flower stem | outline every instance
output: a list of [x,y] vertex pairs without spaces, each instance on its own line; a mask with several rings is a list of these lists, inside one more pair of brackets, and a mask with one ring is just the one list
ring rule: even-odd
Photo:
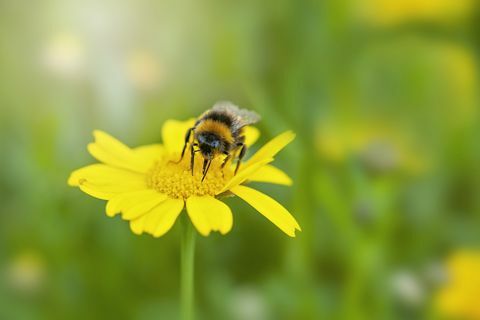
[[181,317],[182,320],[193,320],[194,316],[193,309],[194,301],[193,297],[194,279],[194,262],[195,240],[195,232],[191,223],[187,217],[183,221],[181,245]]

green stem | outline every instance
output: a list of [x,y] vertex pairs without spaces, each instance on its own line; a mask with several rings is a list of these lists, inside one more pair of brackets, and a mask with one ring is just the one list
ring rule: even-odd
[[194,302],[193,296],[194,280],[194,262],[195,240],[195,232],[191,223],[187,217],[183,222],[181,245],[181,320],[194,320],[193,306]]

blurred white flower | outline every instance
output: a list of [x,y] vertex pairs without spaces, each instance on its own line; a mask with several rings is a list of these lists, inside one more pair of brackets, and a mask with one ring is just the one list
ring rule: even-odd
[[376,209],[371,199],[365,198],[361,198],[356,201],[353,205],[353,216],[356,222],[360,225],[366,227],[370,225],[376,220],[377,216]]
[[360,154],[360,157],[363,162],[368,168],[377,172],[385,172],[392,171],[396,169],[400,166],[401,158],[399,151],[394,144],[389,141],[385,139],[377,139],[368,142],[364,147]]
[[410,272],[405,270],[401,270],[393,274],[391,281],[392,289],[394,294],[399,300],[407,305],[412,307],[416,307],[420,305],[424,301],[425,297],[425,291],[422,285],[419,280],[414,274]]
[[438,261],[434,261],[436,262],[432,262],[428,265],[426,267],[424,271],[424,276],[428,284],[433,287],[437,287],[443,284],[448,280],[448,276],[447,271],[444,265],[443,265]]
[[84,44],[78,36],[68,33],[60,33],[52,36],[46,43],[43,49],[42,56],[42,62],[46,69],[55,75],[67,78],[76,78],[83,72],[85,65],[85,48]]
[[233,294],[232,299],[231,307],[232,314],[234,319],[243,320],[247,319],[250,320],[261,320],[267,318],[267,308],[264,299],[258,291],[253,288],[245,287],[236,290]]
[[163,76],[163,68],[153,53],[145,50],[136,50],[129,55],[127,59],[127,63],[126,67],[128,76],[133,86],[140,90],[150,90],[155,88],[161,83]]
[[7,266],[5,274],[6,282],[12,290],[22,294],[35,294],[41,289],[45,281],[46,272],[45,265],[43,258],[36,252],[27,251],[19,254],[13,258]]

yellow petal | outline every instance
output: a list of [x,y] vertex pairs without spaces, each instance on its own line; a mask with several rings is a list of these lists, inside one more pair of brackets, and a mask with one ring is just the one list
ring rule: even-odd
[[244,200],[269,220],[289,236],[295,237],[295,230],[301,230],[300,227],[294,217],[281,205],[276,201],[268,196],[254,189],[243,186],[237,186],[229,190]]
[[144,227],[144,223],[146,219],[147,215],[148,214],[146,214],[130,221],[130,225],[131,231],[135,234],[139,235],[143,233]]
[[243,128],[243,130],[245,138],[245,143],[248,147],[254,144],[258,139],[260,135],[260,131],[255,127],[249,126],[247,126]]
[[162,133],[163,143],[168,152],[172,153],[176,152],[180,153],[184,145],[185,140],[185,136],[188,129],[193,127],[195,123],[195,119],[190,119],[186,121],[168,120],[164,123],[162,129]]
[[271,140],[256,152],[247,162],[244,167],[245,170],[249,166],[254,164],[263,159],[273,158],[276,154],[280,151],[295,138],[295,134],[291,131],[286,131]]
[[119,194],[117,193],[113,193],[108,191],[100,190],[94,186],[93,186],[87,182],[85,182],[81,184],[80,183],[79,187],[83,192],[93,197],[104,200],[108,200],[113,198]]
[[271,165],[265,165],[260,168],[249,176],[248,180],[258,182],[263,182],[276,184],[285,185],[289,186],[292,185],[292,181],[290,177],[286,173],[279,169]]
[[223,234],[227,233],[231,230],[233,223],[232,213],[229,207],[224,203],[210,196],[204,196],[200,197],[196,196],[192,196],[187,199],[186,204],[188,214],[193,224],[199,232],[201,234],[205,236],[209,235],[211,231],[219,231]]
[[145,215],[144,230],[145,231],[151,234],[155,237],[159,237],[163,235],[171,229],[175,222],[177,218],[183,209],[184,205],[184,201],[181,199],[176,199],[168,198],[150,211]]
[[128,186],[120,185],[99,185],[91,183],[86,180],[81,180],[79,186],[81,190],[87,193],[89,193],[84,190],[88,190],[91,192],[96,192],[99,194],[105,194],[107,198],[103,197],[100,199],[110,199],[120,194],[127,192],[132,192],[132,190],[141,190],[141,187],[136,188],[132,188]]
[[109,200],[122,193],[129,192],[146,188],[145,177],[140,174],[102,164],[95,164],[73,171],[68,180],[68,184],[72,186],[77,186],[84,192],[94,197],[105,200]]
[[95,158],[100,161],[110,165],[136,171],[135,162],[129,161],[133,154],[132,150],[121,142],[108,134],[102,131],[98,130],[94,130],[93,134],[96,141],[88,145],[88,150],[91,154]]
[[165,152],[163,145],[159,144],[153,144],[151,145],[147,145],[139,147],[133,149],[134,153],[144,162],[151,164],[156,160],[160,159],[164,154]]
[[273,161],[273,157],[268,159],[263,159],[249,166],[248,168],[241,170],[227,182],[225,186],[217,193],[217,195],[226,191],[230,189],[235,186],[240,184],[246,180],[253,174],[263,166],[272,161]]
[[85,180],[94,185],[103,186],[105,187],[112,186],[113,188],[118,187],[125,189],[125,191],[133,191],[131,190],[146,188],[145,175],[136,173],[126,170],[113,167],[103,164],[94,164],[76,170],[72,172],[68,180],[68,184],[71,186],[78,186]]
[[94,143],[91,143],[87,145],[88,152],[96,159],[101,162],[109,165],[115,167],[133,171],[134,172],[143,173],[144,171],[134,162],[130,161],[130,157],[122,157],[122,156],[109,153],[103,149],[98,145]]
[[120,212],[124,212],[128,210],[138,204],[141,203],[150,201],[152,199],[156,199],[165,200],[166,196],[153,190],[149,189],[142,190],[124,193],[119,194],[109,200],[106,207],[106,212],[108,216],[113,216]]
[[129,170],[141,173],[145,173],[150,168],[151,164],[147,161],[143,161],[139,154],[137,154],[131,149],[116,139],[104,132],[99,130],[94,131],[95,142],[88,145],[87,148],[91,155],[101,162],[105,163],[112,166]]
[[131,153],[131,149],[121,142],[110,135],[100,130],[94,130],[93,134],[95,139],[95,144],[96,144],[107,152],[113,154],[124,155],[128,157]]
[[135,219],[143,215],[151,210],[162,202],[166,200],[167,196],[163,194],[158,193],[155,195],[153,195],[149,198],[142,199],[142,201],[138,201],[135,205],[127,207],[124,209],[122,209],[122,218],[125,220],[130,220]]

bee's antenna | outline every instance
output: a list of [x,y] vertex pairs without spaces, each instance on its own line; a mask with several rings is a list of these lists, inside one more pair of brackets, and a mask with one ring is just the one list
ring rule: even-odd
[[212,162],[212,160],[207,160],[207,158],[204,162],[204,171],[203,176],[201,182],[203,182],[206,176]]

